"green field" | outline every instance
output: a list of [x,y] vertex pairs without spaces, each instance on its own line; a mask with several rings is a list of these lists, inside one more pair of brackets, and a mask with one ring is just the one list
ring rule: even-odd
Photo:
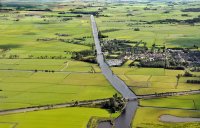
[[82,73],[54,73],[36,72],[38,73],[32,72],[26,72],[4,71],[0,71],[0,81],[1,79],[0,87],[3,91],[0,92],[1,102],[0,109],[8,109],[13,108],[33,106],[40,105],[60,103],[76,101],[88,100],[92,100],[112,97],[116,92],[112,87],[106,80],[102,74]]
[[86,73],[91,72],[92,68],[96,69],[95,70],[95,72],[100,72],[100,71],[99,67],[95,64],[88,63],[79,61],[76,61],[68,59],[60,59],[56,60],[52,59],[1,59],[0,62],[0,70],[46,70],[66,72],[84,72]]
[[[83,15],[77,18],[77,14],[72,14],[69,10],[80,5],[78,4],[74,6],[72,2],[69,6],[63,6],[58,4],[38,5],[33,3],[28,6],[36,6],[32,9],[44,9],[49,8],[53,11],[30,11],[24,10],[5,12],[0,12],[0,91],[0,110],[34,106],[61,103],[89,100],[93,100],[112,97],[116,92],[101,73],[100,69],[97,64],[88,63],[71,59],[73,52],[78,52],[84,50],[91,50],[92,48],[93,41],[90,24],[90,20],[88,15]],[[60,14],[58,13],[66,10],[67,14]],[[27,5],[22,2],[22,7]],[[16,9],[13,5],[11,9]]]
[[[104,34],[108,36],[108,39],[122,39],[135,41],[139,41],[141,40],[147,43],[147,46],[151,47],[155,43],[158,45],[162,45],[165,43],[167,47],[192,47],[194,44],[200,46],[199,42],[200,38],[199,39],[198,33],[200,33],[199,25],[193,26],[186,24],[149,24],[145,22],[168,19],[176,19],[180,20],[191,19],[198,16],[198,12],[183,12],[180,10],[187,8],[199,8],[199,3],[179,4],[170,7],[165,3],[159,2],[150,4],[132,4],[128,3],[120,4],[110,4],[102,14],[106,16],[97,18],[99,28]],[[134,28],[139,28],[141,31],[134,31]],[[187,14],[187,17],[182,16],[182,14]],[[145,7],[152,10],[144,10]],[[107,31],[115,29],[113,31]],[[164,13],[167,11],[168,13]]]
[[181,96],[177,96],[165,98],[160,98],[145,100],[140,100],[140,105],[145,106],[164,107],[171,108],[176,108],[193,109],[198,109],[199,111],[200,107],[200,101],[199,97],[200,95],[198,94],[195,95],[191,95]]
[[182,117],[200,117],[200,112],[198,111],[181,110],[175,109],[167,109],[149,108],[144,108],[142,107],[137,110],[136,115],[134,119],[132,128],[142,127],[143,128],[147,128],[145,127],[152,128],[184,128],[198,128],[200,124],[199,122],[183,123],[166,123],[159,121],[159,117],[166,114],[168,115],[172,115]]
[[171,70],[160,68],[136,68],[138,67],[130,68],[126,66],[125,66],[123,67],[116,67],[112,68],[113,72],[118,75],[121,79],[125,81],[128,86],[138,95],[151,94],[167,92],[174,92],[183,91],[196,90],[200,89],[200,86],[197,84],[189,84],[185,82],[189,79],[200,79],[197,77],[192,77],[188,78],[184,77],[181,77],[179,81],[178,87],[176,89],[177,80],[176,76],[179,74],[184,74],[184,71],[182,70]]
[[[121,3],[81,2],[81,1],[61,3],[51,3],[45,4],[40,1],[36,0],[38,3],[23,2],[19,5],[15,3],[6,4],[1,8],[14,9],[14,11],[0,11],[0,110],[14,109],[18,108],[63,103],[68,103],[77,101],[94,100],[112,97],[117,92],[110,84],[103,75],[98,65],[94,63],[89,63],[72,59],[75,52],[89,50],[94,52],[94,44],[90,22],[90,15],[98,12],[96,19],[98,28],[104,36],[109,36],[104,40],[110,40],[114,39],[136,41],[144,41],[149,49],[155,44],[161,46],[165,45],[168,48],[193,48],[194,45],[200,47],[200,23],[189,24],[185,23],[155,23],[155,21],[168,19],[181,20],[186,20],[199,17],[199,12],[184,12],[180,10],[188,8],[200,8],[199,2],[184,3],[180,2],[169,3],[163,2],[142,3],[138,2],[132,3]],[[106,110],[95,108],[74,107],[72,108],[66,108],[5,115],[0,116],[0,128],[54,128],[56,127],[85,128],[91,117],[116,117],[120,114],[119,112],[112,115]],[[200,80],[200,77],[181,77],[177,87],[177,74],[184,74],[184,70],[172,70],[160,68],[148,68],[128,67],[132,60],[128,60],[122,67],[113,67],[112,71],[123,80],[136,95],[196,90],[200,89],[199,84],[189,84],[185,82],[189,79],[194,80]],[[188,123],[165,123],[159,121],[159,117],[164,114],[167,114],[184,117],[200,117],[200,111],[183,110],[186,109],[200,109],[199,95],[187,95],[185,96],[176,96],[165,98],[161,98],[144,100],[140,100],[140,105],[149,107],[139,107],[132,124],[134,128],[184,128],[182,127],[199,128],[200,122]],[[155,107],[164,107],[162,110]],[[197,71],[195,75],[200,75]],[[129,45],[134,46],[134,43]],[[39,9],[39,11],[34,10]]]
[[0,116],[0,127],[3,128],[10,128],[15,126],[15,128],[45,128],[43,127],[53,128],[57,127],[62,128],[66,127],[75,128],[85,128],[90,118],[94,116],[101,117],[108,117],[111,115],[106,110],[95,108],[81,108],[76,107],[72,108],[67,108],[51,110],[47,110],[34,112],[29,112],[17,114],[8,115]]

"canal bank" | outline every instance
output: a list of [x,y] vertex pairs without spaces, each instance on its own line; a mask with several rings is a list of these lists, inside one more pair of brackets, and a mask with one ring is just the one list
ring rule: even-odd
[[[114,124],[115,128],[130,128],[133,119],[138,106],[137,97],[127,86],[120,78],[115,75],[107,64],[104,60],[105,60],[101,50],[100,42],[98,36],[98,31],[96,23],[93,15],[91,15],[91,23],[93,36],[96,48],[97,57],[97,61],[101,70],[103,74],[106,78],[111,84],[124,98],[128,100],[128,102],[124,110],[119,117],[114,120]],[[105,122],[101,124],[99,124],[98,128],[110,128],[112,127],[111,124]]]

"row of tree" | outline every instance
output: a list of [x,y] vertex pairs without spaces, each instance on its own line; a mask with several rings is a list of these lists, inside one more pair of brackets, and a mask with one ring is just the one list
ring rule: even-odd
[[196,84],[200,84],[200,80],[187,80],[187,83]]

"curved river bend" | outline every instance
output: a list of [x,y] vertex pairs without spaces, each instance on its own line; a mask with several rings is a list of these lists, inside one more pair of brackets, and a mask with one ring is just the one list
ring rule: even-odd
[[[134,101],[133,99],[137,99],[136,95],[132,92],[122,80],[115,75],[113,73],[109,66],[107,64],[104,60],[105,60],[101,50],[100,42],[98,36],[98,31],[96,23],[93,15],[91,15],[91,21],[93,36],[96,48],[97,54],[97,61],[100,67],[102,72],[106,78],[118,92],[120,92],[124,98],[129,99],[129,100],[124,110],[119,117],[114,120],[114,122],[115,128],[131,128],[131,123],[137,109],[138,103],[136,100]],[[98,128],[110,128],[112,127],[111,124],[105,122],[99,124]]]

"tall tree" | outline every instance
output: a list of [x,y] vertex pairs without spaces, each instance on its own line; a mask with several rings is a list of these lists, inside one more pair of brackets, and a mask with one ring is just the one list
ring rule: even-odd
[[177,78],[177,82],[175,88],[177,89],[181,75],[182,74],[179,74],[175,77]]

